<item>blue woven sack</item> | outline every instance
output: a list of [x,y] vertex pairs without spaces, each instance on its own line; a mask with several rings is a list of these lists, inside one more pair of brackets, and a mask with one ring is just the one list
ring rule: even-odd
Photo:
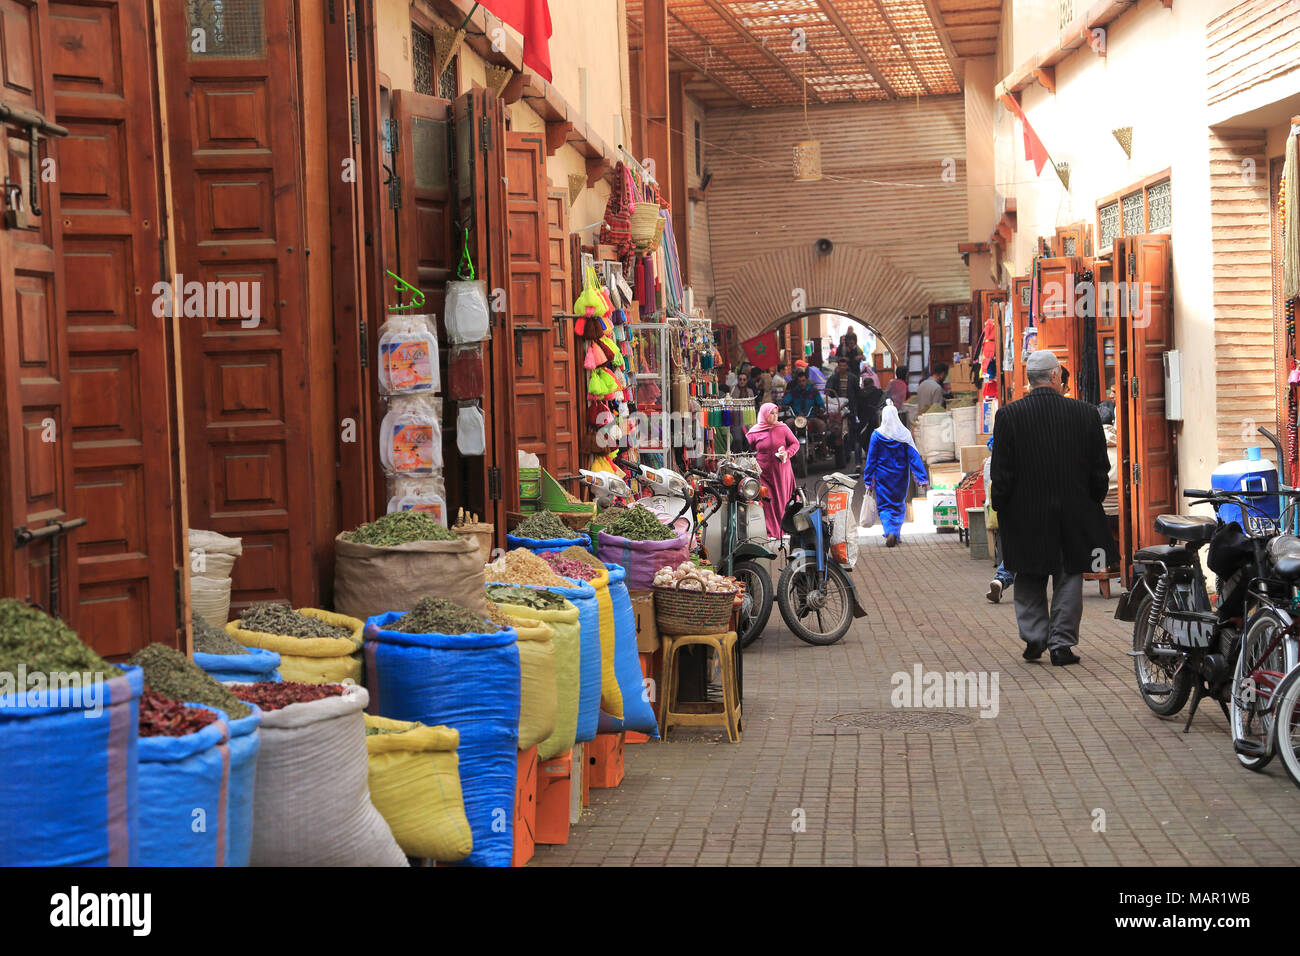
[[540,588],[566,598],[578,608],[581,638],[578,723],[575,742],[580,743],[593,741],[598,731],[602,680],[599,608],[595,590],[589,583],[567,578],[575,582],[573,587],[552,587]]
[[615,733],[631,730],[658,737],[658,722],[650,703],[639,661],[635,615],[626,581],[626,570],[619,565],[605,564],[610,573],[609,589],[615,620],[615,675],[623,698],[624,716],[620,721],[601,711],[599,729],[601,733]]
[[228,717],[220,710],[191,703],[185,706],[211,710],[219,715],[219,720],[182,737],[159,736],[139,738],[139,865],[161,867],[208,867],[225,865],[230,758]]
[[575,537],[566,539],[555,539],[543,540],[507,535],[508,548],[512,550],[518,548],[524,548],[536,554],[545,551],[561,551],[572,546],[579,546],[589,551],[591,550],[591,539],[586,533],[577,533]]
[[143,672],[139,667],[120,665],[125,675],[87,688],[62,688],[51,691],[28,691],[24,685],[0,697],[0,866],[136,866],[138,701],[143,689]]
[[249,654],[220,655],[195,652],[192,659],[198,666],[217,680],[243,683],[282,682],[282,677],[279,672],[280,655],[275,652],[257,648],[249,648]]
[[452,727],[460,733],[458,756],[464,805],[473,836],[473,851],[462,863],[475,866],[510,866],[513,854],[513,821],[517,771],[517,743],[521,696],[521,674],[516,631],[512,628],[490,634],[426,635],[388,631],[384,628],[405,616],[405,612],[391,612],[366,621],[365,668],[370,701],[369,712],[386,718]]
[[229,721],[229,739],[230,761],[227,807],[227,830],[225,866],[246,867],[250,864],[255,794],[255,774],[260,741],[259,728],[264,714],[256,705],[249,703],[253,713],[243,718]]

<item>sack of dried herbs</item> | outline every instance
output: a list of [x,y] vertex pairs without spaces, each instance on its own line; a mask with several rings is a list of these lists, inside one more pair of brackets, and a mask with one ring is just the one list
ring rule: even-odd
[[558,550],[571,545],[589,545],[590,539],[587,535],[571,528],[554,513],[547,511],[540,511],[527,518],[506,536],[510,548],[525,548],[530,551]]
[[242,719],[252,713],[251,709],[232,694],[230,690],[196,665],[192,660],[175,649],[160,643],[154,643],[139,651],[130,659],[130,663],[144,670],[146,687],[172,700],[184,703],[201,703],[225,712],[231,719]]
[[361,648],[363,643],[364,622],[347,616],[312,608],[294,610],[285,605],[262,604],[246,609],[238,620],[230,622],[226,627],[227,633],[242,645],[280,654],[279,670],[284,680],[318,684],[338,683],[347,680],[360,682],[362,674]]
[[483,565],[477,539],[459,537],[453,533],[450,540],[417,540],[394,544],[375,544],[348,540],[346,535],[337,536],[335,543],[334,609],[339,613],[362,620],[393,611],[408,611],[423,597],[434,596],[446,598],[481,614],[487,614],[482,591],[484,582]]

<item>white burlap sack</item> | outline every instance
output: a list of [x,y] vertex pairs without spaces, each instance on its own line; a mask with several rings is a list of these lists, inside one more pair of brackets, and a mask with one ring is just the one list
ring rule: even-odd
[[221,580],[192,576],[190,580],[190,597],[192,610],[208,623],[222,629],[229,620],[229,611],[231,600],[231,580],[227,578]]
[[980,444],[978,430],[977,406],[971,406],[951,410],[954,432],[955,455],[959,457],[961,448]]
[[200,577],[215,580],[225,580],[230,578],[236,558],[242,554],[242,539],[228,537],[212,531],[188,529],[188,546],[190,553],[190,568],[192,577]]
[[927,464],[956,461],[953,413],[945,411],[921,415],[914,431],[914,437],[918,450]]
[[261,742],[257,760],[251,866],[407,866],[407,861],[385,820],[374,807],[369,797],[369,760],[362,712],[370,700],[364,687],[349,685],[342,696],[295,704],[264,714],[260,730]]

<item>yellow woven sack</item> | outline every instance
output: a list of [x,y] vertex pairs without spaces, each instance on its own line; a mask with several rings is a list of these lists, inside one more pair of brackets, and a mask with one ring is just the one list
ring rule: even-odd
[[608,588],[609,580],[609,570],[601,570],[598,577],[589,582],[595,590],[599,609],[601,656],[601,709],[611,717],[621,720],[624,716],[623,700],[615,671],[615,622],[611,596]]
[[517,619],[508,614],[516,630],[521,670],[521,703],[517,749],[524,751],[538,745],[554,732],[557,715],[556,657],[553,630],[548,624]]
[[229,622],[225,628],[227,633],[242,645],[276,652],[281,655],[280,673],[285,681],[319,684],[338,683],[348,680],[361,683],[364,621],[323,610],[304,608],[297,612],[330,625],[348,628],[353,634],[347,638],[300,638],[245,630],[239,627],[239,620]]
[[448,727],[392,720],[365,714],[365,726],[394,732],[368,735],[366,739],[369,762],[369,789],[372,802],[386,821],[403,852],[412,857],[452,862],[466,858],[472,850],[472,834],[466,815],[458,769],[458,731]]
[[[515,625],[519,638],[521,668],[526,668],[525,655],[528,644],[523,637],[524,628],[530,624],[543,624],[552,631],[553,663],[556,707],[553,731],[537,744],[540,761],[547,761],[572,749],[575,744],[579,706],[581,638],[579,609],[567,601],[563,608],[546,610],[506,604],[500,605],[502,610]],[[520,749],[527,749],[524,743],[522,709]]]

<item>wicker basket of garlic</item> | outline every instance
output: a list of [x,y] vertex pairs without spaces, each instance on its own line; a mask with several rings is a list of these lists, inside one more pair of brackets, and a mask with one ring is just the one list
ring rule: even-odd
[[684,561],[680,566],[660,568],[653,581],[656,623],[660,632],[671,635],[702,634],[720,633],[729,630],[734,603],[740,590],[737,580]]

